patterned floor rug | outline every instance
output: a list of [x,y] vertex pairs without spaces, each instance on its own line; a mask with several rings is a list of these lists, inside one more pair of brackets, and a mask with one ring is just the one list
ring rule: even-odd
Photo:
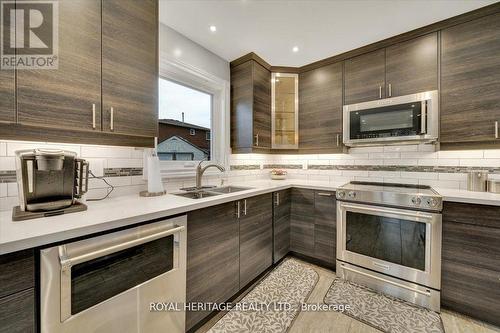
[[324,299],[325,304],[340,304],[351,305],[343,313],[380,330],[385,332],[396,333],[444,333],[443,325],[439,314],[404,301],[378,293],[366,287],[347,281],[337,278],[333,282]]
[[[231,333],[259,332],[279,333],[286,332],[299,312],[301,304],[305,302],[318,281],[318,273],[308,266],[292,258],[286,259],[241,300],[208,331],[212,333]],[[285,304],[293,305],[288,308]]]

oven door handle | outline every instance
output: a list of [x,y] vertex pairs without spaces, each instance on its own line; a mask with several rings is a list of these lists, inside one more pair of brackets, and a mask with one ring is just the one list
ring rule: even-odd
[[433,216],[420,212],[416,212],[404,211],[398,210],[398,211],[380,208],[362,207],[347,204],[341,203],[341,207],[349,209],[354,209],[360,211],[367,211],[379,213],[383,213],[394,214],[398,215],[425,219],[430,220],[434,217]]
[[62,271],[69,270],[72,266],[120,251],[165,237],[182,231],[186,228],[183,226],[176,226],[173,228],[155,233],[150,235],[116,244],[86,253],[74,257],[70,257],[67,255],[66,246],[59,246],[59,256]]

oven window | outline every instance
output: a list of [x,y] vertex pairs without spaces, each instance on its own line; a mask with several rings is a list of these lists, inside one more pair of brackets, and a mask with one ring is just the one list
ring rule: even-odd
[[420,120],[421,114],[421,102],[394,105],[366,110],[354,111],[350,113],[350,131],[351,139],[357,139],[378,138],[402,136],[411,136],[420,134],[421,128],[421,124]]
[[402,219],[391,218],[347,211],[346,216],[346,249],[349,251],[378,259],[421,270],[425,270],[425,256],[426,230],[426,224]]
[[73,315],[93,306],[131,288],[173,269],[174,261],[174,235],[166,237],[92,260],[73,266],[71,273],[71,314]]

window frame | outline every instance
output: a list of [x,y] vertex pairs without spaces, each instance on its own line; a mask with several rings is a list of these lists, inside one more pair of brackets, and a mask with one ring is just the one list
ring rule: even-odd
[[[210,162],[222,165],[228,170],[229,164],[229,107],[230,83],[226,80],[220,78],[200,69],[185,63],[179,61],[164,52],[160,52],[159,75],[158,79],[165,79],[212,95],[212,108],[210,132],[216,133],[211,136],[211,145]],[[181,177],[194,176],[198,161],[160,161],[160,168],[163,177]],[[210,169],[205,173],[210,174],[220,174]]]

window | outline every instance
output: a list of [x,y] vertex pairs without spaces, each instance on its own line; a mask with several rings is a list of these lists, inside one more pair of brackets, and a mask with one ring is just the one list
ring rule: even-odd
[[197,160],[210,159],[212,147],[210,141],[204,140],[196,137],[196,129],[210,131],[211,127],[212,109],[212,94],[199,90],[160,77],[159,82],[159,133],[157,149],[159,157],[163,160]]
[[207,131],[206,134],[206,140],[209,141],[211,140],[210,135],[210,131]]
[[[230,85],[229,81],[222,79],[194,66],[180,61],[167,53],[160,51],[159,82],[159,118],[172,119],[176,124],[183,123],[192,123],[194,124],[183,129],[183,133],[179,132],[166,141],[161,129],[166,127],[161,124],[157,145],[158,151],[162,149],[161,145],[171,144],[177,146],[175,150],[170,148],[166,150],[171,152],[160,157],[160,164],[162,175],[170,177],[189,177],[194,176],[197,162],[204,158],[229,168],[229,139],[230,135],[229,120],[230,116],[229,111]],[[190,141],[196,140],[198,146],[204,146],[208,149],[193,150]],[[205,103],[197,103],[198,107],[194,107],[193,99],[202,99]],[[197,135],[191,137],[188,132],[190,128],[195,129]],[[185,94],[189,91],[188,98],[179,98]],[[217,173],[220,172],[210,169],[207,173]],[[210,140],[202,133],[210,132],[209,136]],[[191,149],[184,149],[187,144]],[[172,127],[168,133],[172,133]]]

